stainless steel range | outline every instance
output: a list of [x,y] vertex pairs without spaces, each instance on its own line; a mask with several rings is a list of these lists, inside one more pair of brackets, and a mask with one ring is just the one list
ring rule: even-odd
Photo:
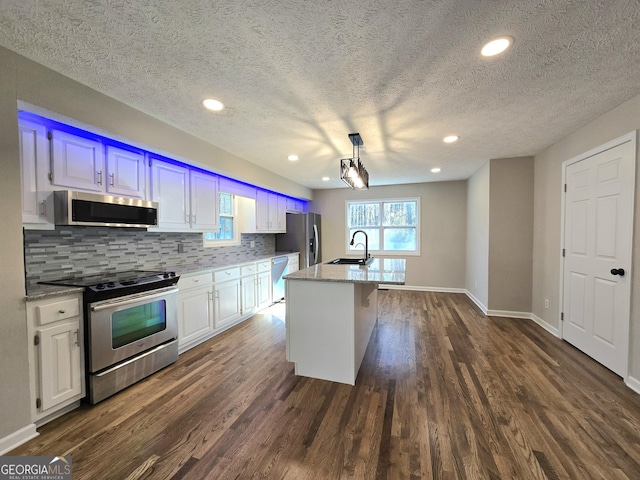
[[87,387],[89,403],[94,404],[178,360],[177,283],[180,276],[173,272],[127,271],[41,282],[46,284],[84,287],[83,301],[84,305]]

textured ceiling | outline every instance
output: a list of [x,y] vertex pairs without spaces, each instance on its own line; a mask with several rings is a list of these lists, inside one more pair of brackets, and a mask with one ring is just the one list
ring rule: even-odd
[[[0,5],[0,44],[146,113],[310,188],[330,188],[344,186],[337,178],[339,159],[351,156],[350,132],[360,132],[365,144],[360,153],[374,185],[468,178],[487,159],[535,154],[601,114],[640,93],[640,2],[625,0],[472,1],[468,0],[218,0],[1,0]],[[515,37],[515,46],[499,57],[484,59],[478,54],[483,43],[501,34]],[[228,107],[220,113],[205,112],[200,103],[205,96],[220,99]],[[445,145],[441,138],[452,133],[462,136],[457,144]],[[291,153],[300,155],[297,163],[285,159]],[[443,169],[437,176],[428,171],[436,165]],[[325,174],[333,179],[322,183]]]

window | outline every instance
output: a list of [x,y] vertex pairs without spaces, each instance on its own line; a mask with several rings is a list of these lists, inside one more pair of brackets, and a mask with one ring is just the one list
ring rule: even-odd
[[240,243],[240,237],[237,230],[236,211],[236,204],[234,195],[227,193],[219,192],[219,230],[215,232],[208,232],[204,233],[204,242],[205,246],[235,245]]
[[367,233],[370,253],[387,254],[411,254],[416,255],[420,253],[419,242],[420,237],[419,232],[419,198],[411,199],[385,200],[369,200],[361,202],[347,202],[347,253],[356,253],[364,251],[364,235],[356,234],[354,245],[350,245],[354,232],[361,230]]

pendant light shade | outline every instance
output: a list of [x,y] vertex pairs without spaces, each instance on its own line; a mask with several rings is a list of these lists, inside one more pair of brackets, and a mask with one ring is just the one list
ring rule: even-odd
[[351,189],[369,189],[369,176],[367,171],[361,161],[359,155],[359,147],[364,144],[359,133],[353,133],[348,135],[353,145],[353,158],[340,159],[340,177]]

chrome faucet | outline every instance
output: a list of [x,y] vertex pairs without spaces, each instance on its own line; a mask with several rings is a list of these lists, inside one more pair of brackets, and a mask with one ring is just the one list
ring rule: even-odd
[[368,248],[368,237],[367,233],[362,230],[356,230],[353,234],[350,243],[351,246],[355,245],[354,244],[355,235],[358,233],[362,233],[365,237],[365,243],[364,247],[365,247],[364,259],[365,263],[367,261],[369,257]]

